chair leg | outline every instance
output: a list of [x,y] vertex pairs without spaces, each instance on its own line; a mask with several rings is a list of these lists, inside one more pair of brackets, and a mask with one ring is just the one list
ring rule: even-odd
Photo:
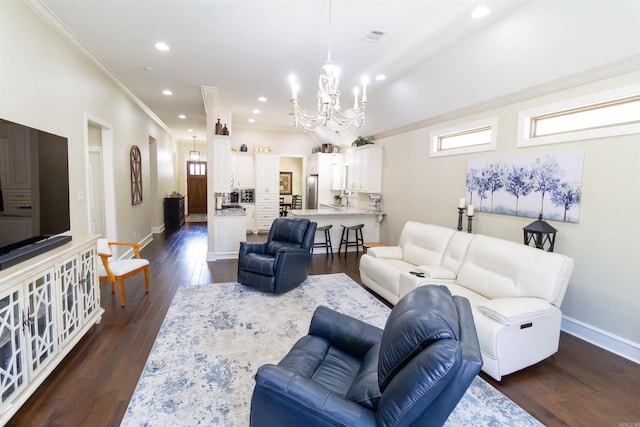
[[115,292],[115,281],[111,281],[111,293],[114,294]]
[[126,304],[125,299],[124,280],[123,278],[119,278],[118,280],[118,284],[120,297],[121,307],[124,307]]
[[149,270],[148,265],[144,270],[145,283],[146,293],[149,293],[150,289],[149,274]]
[[325,242],[327,251],[327,255],[330,252],[333,259],[333,252],[331,239],[330,234],[330,230],[328,229],[326,230],[325,231]]

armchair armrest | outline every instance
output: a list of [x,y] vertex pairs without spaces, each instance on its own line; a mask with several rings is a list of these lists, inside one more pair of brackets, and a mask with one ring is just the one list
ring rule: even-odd
[[121,246],[130,247],[133,249],[135,257],[139,259],[140,257],[139,251],[142,245],[137,243],[123,242],[108,242],[109,247],[116,246]]
[[367,255],[369,255],[378,258],[399,259],[400,261],[403,257],[403,251],[402,247],[398,246],[378,246],[380,247],[375,247],[367,249]]
[[249,242],[244,241],[240,243],[240,247],[239,251],[244,254],[249,253],[255,253],[262,254],[267,253],[267,243]]
[[251,426],[302,425],[314,426],[331,425],[343,425],[376,426],[375,414],[370,410],[354,402],[345,399],[314,382],[282,367],[274,365],[264,365],[259,368],[255,376],[256,385],[253,393],[251,409]]
[[500,298],[487,301],[478,306],[478,310],[483,314],[496,321],[502,324],[507,325],[517,324],[552,312],[555,307],[546,301],[539,298],[523,297],[518,298]]
[[323,306],[319,306],[315,311],[310,324],[309,334],[324,337],[337,347],[359,358],[363,358],[367,351],[374,345],[380,342],[382,337],[382,330],[372,325]]

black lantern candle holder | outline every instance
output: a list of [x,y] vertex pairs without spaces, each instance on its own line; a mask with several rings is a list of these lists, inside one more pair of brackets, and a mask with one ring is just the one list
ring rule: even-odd
[[552,252],[554,251],[555,239],[557,230],[546,222],[542,220],[541,214],[537,220],[523,228],[524,232],[524,245],[530,246],[532,242],[536,248]]

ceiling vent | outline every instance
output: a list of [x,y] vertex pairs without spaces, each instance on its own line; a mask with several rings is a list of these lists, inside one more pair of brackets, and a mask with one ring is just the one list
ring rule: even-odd
[[379,41],[380,39],[385,33],[381,31],[373,30],[365,36],[363,40],[364,41],[370,43],[375,43]]

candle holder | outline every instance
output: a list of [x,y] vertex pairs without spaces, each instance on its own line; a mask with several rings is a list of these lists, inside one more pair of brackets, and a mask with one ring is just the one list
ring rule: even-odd
[[463,216],[464,208],[462,208],[458,207],[459,215],[458,219],[458,223],[457,230],[460,231],[462,230],[463,226],[462,227],[463,220]]
[[467,231],[468,233],[472,233],[472,225],[473,215],[469,216],[468,214],[467,216],[468,224]]

